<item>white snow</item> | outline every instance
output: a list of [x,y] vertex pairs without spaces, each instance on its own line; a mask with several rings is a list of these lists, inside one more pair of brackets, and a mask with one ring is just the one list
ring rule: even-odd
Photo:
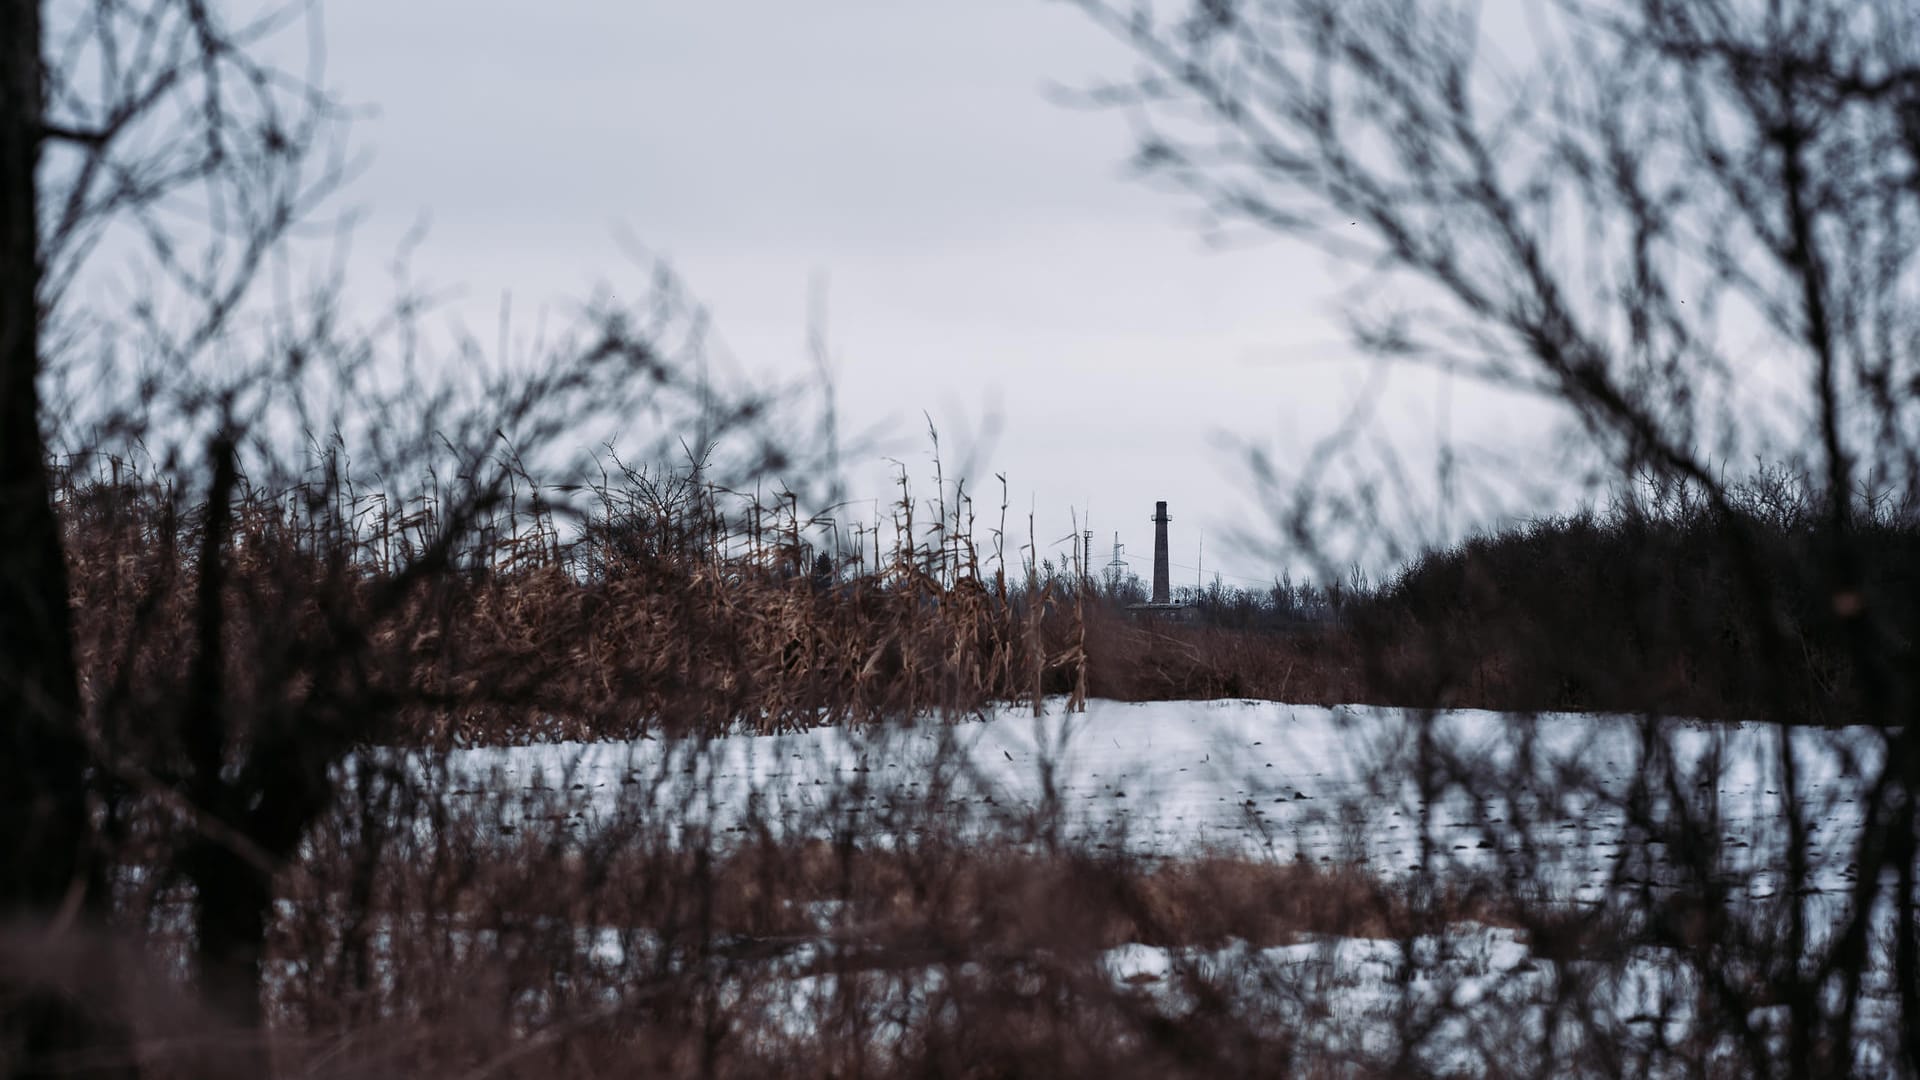
[[[401,755],[439,793],[509,830],[546,817],[584,838],[619,822],[652,822],[674,834],[759,830],[800,835],[851,829],[866,843],[902,842],[935,815],[957,822],[960,834],[1021,827],[1051,799],[1066,839],[1165,856],[1221,851],[1282,860],[1361,864],[1390,879],[1426,872],[1481,871],[1519,876],[1547,903],[1587,904],[1643,881],[1664,889],[1688,889],[1623,810],[1649,745],[1674,756],[1679,784],[1648,802],[1656,819],[1681,807],[1714,813],[1723,843],[1716,875],[1758,901],[1770,896],[1785,858],[1783,746],[1790,748],[1809,838],[1813,907],[1846,903],[1864,784],[1879,769],[1882,734],[1865,729],[1781,732],[1764,726],[1670,722],[1650,741],[1635,718],[1577,714],[1527,717],[1477,711],[1433,713],[1240,701],[1133,703],[1094,700],[1082,715],[1050,700],[1042,717],[1009,710],[982,720],[863,731],[827,728],[781,735],[460,749],[444,755]],[[1271,1022],[1334,1056],[1392,1060],[1398,1034],[1432,1016],[1416,1060],[1427,1070],[1476,1072],[1553,1032],[1567,1046],[1593,1031],[1652,1056],[1688,1037],[1687,965],[1671,955],[1646,954],[1585,972],[1538,957],[1514,930],[1467,923],[1409,944],[1352,938],[1308,938],[1275,948],[1173,949],[1134,944],[1111,950],[1102,961],[1115,986],[1177,1016],[1198,979],[1260,980],[1246,988]],[[771,1006],[803,1029],[815,1000],[831,1000],[834,975],[800,969],[781,983],[791,998]],[[1863,1018],[1891,1015],[1891,988],[1882,971],[1871,978]],[[955,972],[898,973],[911,1005]],[[595,945],[595,958],[618,964],[617,946]],[[1764,1033],[1779,1024],[1762,1009],[1753,1019]],[[1421,795],[1421,762],[1435,767]],[[1453,776],[1447,762],[1475,764]]]
[[[1079,715],[1055,699],[1040,718],[1007,711],[985,720],[862,731],[826,728],[784,735],[459,749],[423,769],[456,801],[500,800],[505,822],[530,814],[560,817],[584,833],[607,821],[645,817],[708,830],[860,828],[880,842],[930,808],[965,817],[983,829],[1043,806],[1051,789],[1067,837],[1163,856],[1222,849],[1270,858],[1363,863],[1388,877],[1449,866],[1509,869],[1522,835],[1535,847],[1525,865],[1555,896],[1577,900],[1613,879],[1623,851],[1644,850],[1619,807],[1641,766],[1641,735],[1633,718],[1576,713],[1524,717],[1480,711],[1419,714],[1384,708],[1317,707],[1246,701],[1127,703],[1095,700]],[[1724,869],[1763,897],[1784,857],[1779,734],[1772,727],[1673,722],[1665,740],[1679,760],[1686,798],[1720,815]],[[1860,775],[1877,771],[1880,736],[1867,729],[1795,732],[1791,741],[1811,837],[1815,886],[1836,893],[1850,883],[1844,856],[1860,823]],[[1464,760],[1491,768],[1497,781],[1435,785],[1428,800],[1408,778],[1423,740],[1434,760]],[[1630,871],[1660,882],[1656,865]]]

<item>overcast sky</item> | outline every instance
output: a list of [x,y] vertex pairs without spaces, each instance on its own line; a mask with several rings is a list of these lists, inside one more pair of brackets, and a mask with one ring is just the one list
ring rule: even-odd
[[[1154,499],[1173,504],[1175,581],[1192,566],[1204,530],[1207,567],[1247,585],[1268,578],[1282,563],[1257,552],[1227,550],[1225,532],[1260,518],[1224,436],[1268,444],[1286,461],[1333,427],[1366,382],[1332,315],[1344,272],[1321,253],[1280,242],[1210,248],[1187,200],[1127,178],[1131,131],[1123,114],[1070,109],[1048,100],[1048,84],[1083,85],[1130,70],[1126,52],[1067,5],[1046,0],[814,0],[499,3],[495,0],[338,1],[325,7],[328,85],[375,110],[356,130],[373,158],[350,195],[368,214],[355,240],[358,277],[379,289],[380,267],[423,214],[432,225],[412,264],[420,278],[459,291],[453,311],[486,327],[505,294],[518,312],[565,309],[601,282],[637,292],[646,279],[615,238],[624,232],[671,262],[711,314],[727,352],[741,369],[785,378],[806,371],[809,281],[823,276],[844,428],[892,423],[888,452],[929,477],[923,409],[941,426],[950,472],[989,413],[999,415],[999,440],[976,450],[975,491],[1007,472],[1016,508],[1037,507],[1043,549],[1069,532],[1069,508],[1089,515],[1103,559],[1115,530],[1144,569]],[[1431,373],[1397,374],[1382,420],[1408,447],[1431,447],[1440,435],[1510,449],[1540,437],[1541,423],[1461,389],[1441,401]],[[850,464],[856,495],[887,498],[879,451]]]

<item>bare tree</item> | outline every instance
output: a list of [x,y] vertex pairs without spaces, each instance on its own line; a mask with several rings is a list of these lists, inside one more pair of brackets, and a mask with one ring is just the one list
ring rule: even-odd
[[[704,447],[764,413],[764,402],[681,376],[701,336],[668,275],[640,306],[595,302],[577,329],[524,358],[496,357],[472,384],[437,386],[421,374],[420,299],[406,291],[369,324],[348,319],[337,273],[298,291],[273,286],[300,276],[296,229],[326,232],[328,200],[350,173],[345,110],[324,89],[313,5],[274,6],[248,19],[202,0],[98,0],[54,6],[26,0],[0,12],[0,544],[0,704],[7,716],[0,788],[0,917],[30,936],[50,929],[92,934],[112,920],[119,844],[160,842],[166,862],[145,872],[191,886],[194,963],[207,1004],[241,1033],[228,1069],[261,1076],[267,1068],[260,980],[276,875],[335,796],[341,762],[411,706],[453,707],[477,694],[501,701],[525,692],[526,679],[467,679],[465,692],[418,685],[404,665],[437,596],[475,569],[462,561],[498,531],[533,459],[569,490],[554,443],[617,431],[644,416]],[[47,465],[52,448],[148,454],[164,483],[167,521],[130,537],[166,544],[191,536],[194,550],[168,550],[135,618],[83,684],[76,671],[66,564]],[[108,1000],[81,1002],[48,971],[5,970],[0,995],[0,1067],[25,1076],[60,1069],[126,1070],[133,1060]],[[339,440],[358,433],[362,470],[394,484],[393,504],[430,499],[403,547],[375,569],[351,561],[366,526]],[[239,518],[283,493],[296,491],[304,532]],[[730,451],[728,465],[751,470],[783,453],[768,440]],[[265,58],[304,39],[311,67],[292,73]],[[187,634],[153,616],[170,605],[185,614]],[[111,287],[116,275],[138,282],[130,294]],[[567,508],[534,505],[536,522]]]
[[[0,860],[0,917],[10,922],[48,919],[68,901],[98,903],[98,874],[88,859],[84,748],[76,727],[78,693],[67,621],[64,566],[46,478],[36,380],[40,367],[38,222],[35,180],[41,137],[40,22],[36,3],[0,8],[0,35],[6,43],[0,67],[0,552],[0,701],[5,701],[7,733],[0,757],[0,812],[11,825]],[[50,995],[26,993],[0,1020],[0,1034],[9,1054],[31,1060],[96,1039],[85,1018]]]
[[[1636,940],[1683,950],[1706,1016],[1730,1045],[1660,1050],[1690,1064],[1796,1076],[1839,1075],[1861,1067],[1864,1041],[1898,1042],[1896,1072],[1920,1070],[1920,922],[1916,922],[1915,834],[1920,778],[1908,598],[1869,587],[1892,580],[1860,537],[1868,522],[1920,497],[1920,276],[1920,24],[1902,3],[1628,0],[1544,5],[1327,0],[1219,0],[1133,4],[1080,0],[1082,10],[1133,48],[1140,72],[1092,96],[1139,119],[1141,169],[1196,195],[1218,223],[1302,238],[1350,260],[1372,278],[1349,317],[1355,343],[1387,361],[1429,364],[1535,394],[1568,410],[1625,488],[1691,491],[1726,527],[1715,540],[1745,599],[1733,618],[1757,645],[1748,671],[1759,719],[1776,723],[1778,887],[1757,901],[1730,889],[1708,765],[1680,751],[1664,718],[1645,716],[1643,776],[1620,811],[1684,865],[1665,901],[1616,877],[1608,907],[1623,915],[1683,899],[1710,913],[1684,934],[1663,917],[1639,918]],[[1804,664],[1795,618],[1833,628],[1855,691],[1842,721],[1879,732],[1871,752],[1845,751],[1867,804],[1845,850],[1858,870],[1842,896],[1816,887],[1814,832],[1832,806],[1797,774],[1794,725],[1806,714],[1785,676]],[[1809,549],[1786,573],[1763,558],[1733,478],[1714,462],[1754,455],[1774,458],[1814,478]],[[1315,482],[1323,456],[1281,483],[1275,463],[1259,461],[1290,537],[1310,546],[1342,501]],[[1899,1016],[1864,1026],[1859,1005],[1873,950],[1890,950]],[[1456,784],[1488,796],[1488,763],[1424,757],[1413,765],[1428,795]],[[1701,627],[1667,626],[1656,647],[1680,661]],[[1799,588],[1827,601],[1813,616],[1790,614],[1784,597]],[[1777,1006],[1785,1022],[1755,1027],[1748,1017]],[[1550,1031],[1539,1068],[1557,1068]],[[1522,841],[1505,821],[1496,839]]]
[[[0,23],[7,46],[0,77],[0,233],[0,475],[0,701],[6,702],[8,748],[0,777],[6,830],[1,908],[24,925],[98,923],[109,907],[100,848],[93,830],[97,767],[79,711],[65,564],[48,485],[49,431],[70,427],[72,400],[49,413],[41,395],[88,357],[107,357],[136,338],[146,348],[145,377],[92,408],[94,420],[117,429],[155,403],[160,387],[183,401],[192,399],[199,360],[252,295],[264,260],[340,179],[341,161],[328,155],[340,115],[315,85],[257,60],[259,44],[305,13],[292,5],[245,24],[198,0],[48,5],[36,1],[6,4]],[[33,1073],[57,1054],[95,1041],[71,1021],[48,1021],[31,995],[16,1029],[18,1067]],[[142,295],[118,307],[81,295],[89,266],[103,260],[148,276]]]

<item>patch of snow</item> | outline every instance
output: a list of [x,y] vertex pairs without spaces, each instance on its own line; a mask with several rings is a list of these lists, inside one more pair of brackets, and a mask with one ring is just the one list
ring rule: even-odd
[[[985,821],[1013,818],[1053,802],[1067,837],[1161,856],[1215,850],[1318,863],[1360,862],[1389,878],[1458,866],[1495,872],[1510,864],[1519,820],[1528,821],[1530,872],[1551,868],[1546,885],[1560,899],[1592,901],[1621,878],[1616,863],[1637,835],[1617,807],[1641,769],[1641,734],[1633,718],[1583,714],[1512,715],[1470,710],[1434,713],[1241,701],[1127,703],[1097,700],[1075,715],[1056,699],[1039,718],[1007,710],[982,721],[858,730],[828,728],[771,736],[463,748],[439,758],[409,754],[412,766],[454,804],[485,805],[509,834],[528,818],[549,817],[586,836],[605,823],[646,819],[680,830],[818,833],[858,825],[878,841],[929,808]],[[1725,868],[1759,899],[1771,889],[1787,843],[1780,817],[1782,739],[1774,728],[1673,722],[1666,734],[1689,785],[1719,817]],[[1797,730],[1787,739],[1815,833],[1809,854],[1815,888],[1838,895],[1851,885],[1844,856],[1861,823],[1860,777],[1877,772],[1882,739],[1869,729]],[[1511,783],[1473,795],[1457,784],[1424,801],[1410,779],[1421,746],[1503,772]],[[1659,886],[1660,866],[1641,868]]]

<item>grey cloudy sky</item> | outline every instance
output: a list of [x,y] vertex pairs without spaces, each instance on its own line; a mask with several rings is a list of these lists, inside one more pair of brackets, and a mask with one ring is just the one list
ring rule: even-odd
[[[1117,528],[1132,554],[1150,552],[1152,500],[1173,503],[1176,562],[1191,565],[1201,530],[1210,535],[1206,565],[1251,584],[1281,564],[1261,554],[1224,550],[1225,531],[1259,516],[1222,434],[1272,445],[1284,460],[1332,428],[1365,381],[1331,317],[1343,271],[1319,252],[1274,241],[1216,251],[1202,240],[1190,203],[1125,177],[1132,134],[1123,114],[1067,109],[1047,100],[1047,83],[1081,85],[1129,70],[1127,53],[1067,5],[1045,0],[815,0],[500,3],[495,0],[337,0],[325,7],[328,85],[377,110],[356,129],[373,158],[350,195],[368,214],[355,239],[357,278],[379,288],[380,267],[423,214],[432,225],[412,264],[420,279],[460,290],[453,312],[487,327],[505,293],[518,314],[583,298],[600,282],[639,290],[646,278],[614,238],[622,231],[670,261],[709,312],[732,359],[741,369],[789,378],[805,371],[809,279],[824,273],[844,428],[892,422],[888,452],[928,476],[923,409],[941,426],[951,469],[988,413],[999,415],[999,440],[979,450],[975,492],[1006,471],[1016,508],[1037,507],[1042,546],[1068,533],[1069,507],[1090,515],[1102,556]],[[1462,389],[1450,395],[1449,435],[1511,447],[1539,437],[1542,425]],[[1399,373],[1382,420],[1415,447],[1433,445],[1439,413],[1432,374]],[[855,494],[886,499],[885,465],[877,452],[850,464]]]

